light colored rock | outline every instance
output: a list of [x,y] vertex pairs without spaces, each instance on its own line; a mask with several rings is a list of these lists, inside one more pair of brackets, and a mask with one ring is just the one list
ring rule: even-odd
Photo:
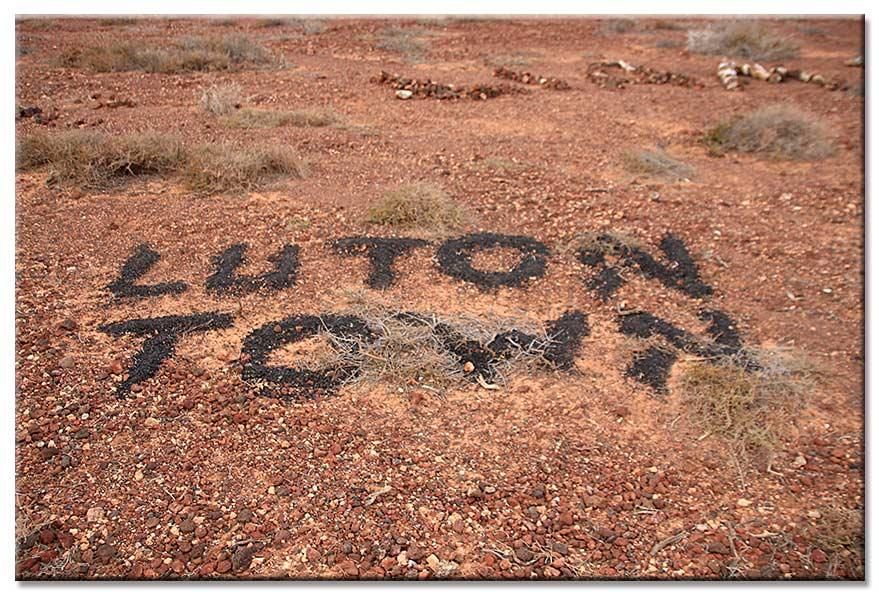
[[406,100],[407,99],[411,98],[413,94],[412,91],[406,90],[397,90],[395,94],[398,99]]

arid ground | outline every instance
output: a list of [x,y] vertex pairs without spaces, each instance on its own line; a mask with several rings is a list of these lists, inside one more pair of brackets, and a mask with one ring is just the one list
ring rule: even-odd
[[[863,68],[845,63],[863,53],[863,21],[854,19],[760,21],[742,45],[711,49],[691,34],[721,26],[700,19],[168,19],[124,20],[51,18],[17,22],[16,324],[16,545],[19,578],[704,579],[863,578],[864,451]],[[430,321],[466,321],[460,332],[435,324],[425,335],[424,367],[410,377],[401,363],[422,357],[422,343],[398,352],[375,325],[377,310],[405,332],[427,328],[395,314],[415,311]],[[715,71],[724,58],[819,73],[826,84],[739,76],[740,90],[726,91]],[[330,241],[363,236],[424,238],[397,253],[389,274],[371,276],[366,248],[344,255]],[[434,198],[396,219],[380,207],[420,192]],[[149,153],[168,138],[175,143],[164,157]],[[531,244],[489,245],[512,235]],[[622,60],[645,71],[598,64]],[[261,149],[273,159],[246,161]]]

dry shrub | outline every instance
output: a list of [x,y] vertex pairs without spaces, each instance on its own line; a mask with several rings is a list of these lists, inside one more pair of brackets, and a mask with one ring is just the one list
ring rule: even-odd
[[623,155],[623,163],[627,171],[635,174],[682,180],[692,179],[695,175],[695,170],[690,166],[669,156],[662,148],[651,150],[647,149],[641,150],[628,150]]
[[790,39],[773,34],[760,24],[748,22],[722,22],[705,29],[688,31],[688,50],[694,53],[744,58],[751,60],[776,60],[797,57],[799,48]]
[[864,575],[865,551],[865,516],[863,508],[850,509],[837,505],[819,509],[821,516],[817,521],[812,538],[814,545],[829,555],[827,574],[828,578],[836,576],[847,576],[853,578],[862,579]]
[[624,231],[608,230],[606,231],[590,231],[577,233],[565,246],[565,251],[573,253],[597,251],[609,256],[620,256],[624,250],[646,250],[644,243],[634,234]]
[[470,216],[467,211],[452,200],[441,187],[422,182],[401,187],[386,194],[369,208],[367,222],[404,229],[416,229],[428,233],[441,234],[458,230],[469,222]]
[[763,155],[774,158],[797,160],[817,160],[830,156],[834,152],[826,126],[816,116],[784,104],[776,104],[761,108],[746,115],[720,124],[709,131],[703,139],[713,151],[720,152],[729,150]]
[[140,133],[118,136],[111,136],[95,131],[72,130],[53,134],[39,133],[24,138],[17,143],[17,168],[24,170],[47,166],[50,172],[49,183],[71,184],[83,188],[103,188],[119,179],[141,175],[158,174],[176,171],[184,164],[186,158],[183,146],[177,137],[153,133]]
[[338,123],[341,119],[332,111],[327,109],[319,110],[276,111],[252,109],[242,109],[222,119],[226,126],[237,128],[260,128],[290,126],[305,127],[323,127]]
[[284,174],[304,178],[306,167],[287,146],[252,147],[225,145],[202,145],[193,150],[186,150],[180,140],[172,136],[155,133],[141,133],[112,136],[102,132],[73,130],[54,134],[39,133],[26,137],[19,142],[17,148],[17,167],[23,171],[47,166],[50,173],[48,182],[74,186],[85,189],[101,189],[125,178],[154,174],[181,173],[184,181],[193,191],[208,194],[234,189],[254,189]]
[[[686,413],[703,433],[703,437],[713,436],[725,442],[736,461],[747,460],[762,457],[769,461],[781,442],[797,424],[799,415],[804,406],[804,400],[812,386],[815,369],[806,359],[781,350],[750,350],[736,356],[689,362],[681,374],[678,389],[681,401]],[[745,360],[758,364],[749,368],[742,365]]]
[[213,194],[233,190],[248,190],[260,187],[284,175],[302,179],[307,173],[307,168],[291,148],[286,146],[271,146],[249,147],[225,143],[217,145],[202,145],[193,150],[182,173],[184,182],[189,189],[200,194]]
[[242,97],[240,85],[234,84],[213,85],[203,91],[200,100],[202,107],[208,112],[217,115],[225,115],[230,113],[239,108],[242,102]]
[[467,382],[463,363],[444,346],[440,326],[451,327],[466,340],[476,341],[485,347],[498,335],[514,328],[538,337],[535,342],[516,349],[494,367],[494,382],[503,384],[517,374],[530,372],[546,360],[542,359],[552,340],[541,325],[525,320],[493,316],[475,317],[464,315],[420,315],[417,322],[399,317],[400,308],[369,298],[364,291],[346,292],[348,304],[344,309],[345,314],[354,315],[363,319],[378,336],[372,343],[356,340],[356,349],[351,349],[353,340],[326,334],[336,353],[335,358],[322,358],[321,365],[357,366],[360,370],[359,375],[350,379],[349,383],[362,383],[368,385],[383,384],[404,389],[418,387],[442,394]]
[[75,48],[63,52],[60,58],[60,64],[65,67],[88,68],[98,72],[119,72],[140,70],[152,73],[169,73],[199,71],[215,71],[269,63],[272,57],[265,49],[248,38],[240,35],[229,35],[220,37],[200,38],[185,38],[165,47],[153,47],[140,42],[120,42],[83,49]]

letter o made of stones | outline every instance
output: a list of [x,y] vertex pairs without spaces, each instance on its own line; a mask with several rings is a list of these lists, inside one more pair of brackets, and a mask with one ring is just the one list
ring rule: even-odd
[[[440,269],[446,274],[454,278],[476,284],[482,291],[504,286],[511,287],[520,287],[533,278],[540,278],[545,274],[546,262],[549,255],[549,250],[546,245],[531,237],[490,233],[479,233],[451,239],[442,244],[437,253],[437,259]],[[520,262],[511,271],[483,271],[472,267],[472,257],[477,250],[485,250],[499,247],[518,250],[522,255]]]
[[[262,391],[285,397],[301,396],[312,397],[321,392],[331,390],[360,373],[357,365],[339,365],[316,370],[283,366],[273,366],[267,365],[270,354],[283,346],[326,331],[343,339],[371,342],[377,338],[364,321],[357,316],[325,314],[317,316],[311,315],[294,315],[281,321],[269,323],[251,332],[244,340],[242,351],[249,359],[242,369],[242,379],[246,381],[260,381],[270,384],[272,388]],[[350,349],[356,353],[358,346],[354,342]]]

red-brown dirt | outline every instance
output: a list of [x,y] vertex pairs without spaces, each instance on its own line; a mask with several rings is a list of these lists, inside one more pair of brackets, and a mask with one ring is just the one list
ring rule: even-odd
[[[686,29],[704,27],[706,21],[677,19],[682,28],[659,28],[655,19],[639,19],[630,31],[616,32],[590,19],[389,21],[376,19],[331,19],[310,35],[289,23],[270,27],[246,20],[157,19],[110,25],[94,19],[56,19],[18,22],[17,104],[57,115],[48,125],[22,117],[17,135],[85,128],[117,133],[149,130],[179,134],[187,143],[229,141],[292,145],[310,165],[310,175],[256,191],[193,197],[172,177],[140,177],[101,193],[47,185],[45,170],[16,174],[16,454],[17,572],[21,578],[825,578],[863,578],[862,549],[824,547],[819,536],[836,509],[859,516],[864,508],[863,96],[804,84],[750,82],[742,92],[726,92],[714,74],[720,57],[691,54],[685,50]],[[575,373],[541,371],[517,376],[494,391],[473,382],[446,394],[355,384],[314,400],[286,401],[256,394],[241,381],[241,343],[251,330],[292,315],[342,312],[345,290],[357,290],[406,310],[548,321],[573,308],[587,314],[591,331],[577,353]],[[687,422],[675,391],[676,365],[665,397],[623,375],[634,350],[617,328],[618,311],[642,309],[697,334],[705,331],[697,313],[707,307],[732,316],[747,346],[785,345],[806,355],[824,372],[771,465],[731,462],[723,442]],[[369,204],[387,190],[416,180],[435,183],[476,216],[468,231],[531,235],[551,249],[545,276],[520,287],[487,291],[447,276],[434,263],[437,244],[413,249],[397,261],[398,281],[384,292],[366,288],[367,260],[337,255],[325,242],[348,235],[392,236],[392,231],[363,221]],[[284,67],[205,73],[94,72],[55,65],[64,50],[126,39],[161,44],[172,38],[244,33],[287,61]],[[659,259],[658,243],[669,231],[684,241],[714,295],[696,299],[635,274],[605,303],[584,285],[591,272],[568,247],[578,233],[625,230]],[[780,101],[819,116],[832,132],[835,155],[817,162],[767,160],[744,154],[713,155],[699,139],[720,120]],[[232,327],[183,337],[157,374],[122,400],[113,393],[144,339],[100,332],[106,322],[210,311],[232,313]],[[858,84],[864,72],[843,63],[863,51],[862,20],[768,21],[770,30],[796,39],[802,51],[786,63]],[[529,61],[517,69],[565,80],[568,91],[520,84],[530,92],[480,100],[396,99],[394,89],[370,82],[381,71],[457,85],[517,83],[492,77],[493,63],[519,53]],[[344,121],[335,127],[226,128],[198,105],[202,88],[225,81],[240,84],[249,107],[284,109],[332,108]],[[295,287],[219,297],[204,288],[214,256],[238,241],[250,245],[242,273],[259,274],[285,243],[300,246],[300,267]],[[185,280],[183,294],[118,301],[106,289],[137,245],[150,244],[162,257],[138,283]],[[697,77],[702,86],[631,85],[623,89],[599,88],[587,79],[588,63],[619,59]],[[623,152],[661,145],[697,171],[692,180],[676,182],[631,175],[622,167]],[[376,45],[379,33],[391,25],[422,32],[426,50],[418,63]],[[477,266],[499,266],[511,257],[500,250]],[[100,107],[110,99],[130,99],[134,106]],[[663,38],[680,42],[680,47],[655,47]]]

